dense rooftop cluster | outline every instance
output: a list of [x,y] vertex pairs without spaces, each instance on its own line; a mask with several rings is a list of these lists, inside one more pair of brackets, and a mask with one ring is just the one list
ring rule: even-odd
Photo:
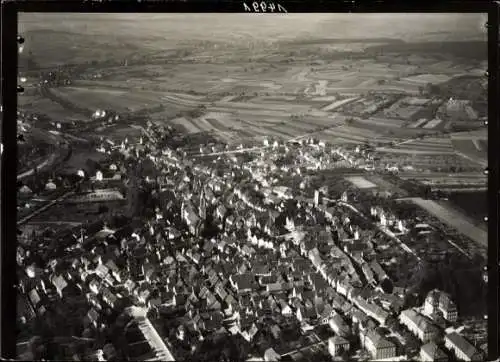
[[[397,217],[390,210],[374,205],[367,215],[355,206],[347,192],[336,194],[327,188],[313,188],[306,174],[326,168],[345,167],[349,164],[343,151],[312,139],[288,144],[276,142],[267,149],[253,153],[203,154],[195,156],[156,145],[159,131],[150,123],[138,144],[126,141],[114,149],[105,142],[99,148],[113,159],[92,177],[84,174],[77,187],[92,192],[121,188],[129,203],[129,215],[113,215],[103,220],[48,235],[33,235],[19,247],[18,254],[20,316],[23,335],[38,335],[19,345],[19,355],[25,358],[49,358],[83,360],[164,360],[169,358],[198,360],[262,358],[269,360],[332,358],[357,359],[373,358],[382,359],[432,358],[455,357],[466,360],[480,360],[483,353],[454,330],[459,312],[449,294],[432,290],[423,304],[409,302],[411,286],[393,279],[388,271],[403,260],[418,266],[422,258],[403,242],[410,229],[421,228]],[[297,187],[283,186],[284,180],[303,175]]]

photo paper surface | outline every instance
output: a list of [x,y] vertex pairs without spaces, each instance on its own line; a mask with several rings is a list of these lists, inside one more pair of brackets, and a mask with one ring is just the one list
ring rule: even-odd
[[487,222],[487,76],[486,14],[237,14],[133,14],[21,13],[18,32],[26,39],[19,56],[19,77],[25,92],[18,95],[18,252],[18,357],[24,360],[321,360],[485,360],[487,353]]

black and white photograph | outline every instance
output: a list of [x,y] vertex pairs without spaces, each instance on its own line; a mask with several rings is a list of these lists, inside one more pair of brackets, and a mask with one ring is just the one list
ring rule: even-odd
[[487,190],[488,45],[485,13],[294,13],[282,14],[208,13],[18,13],[18,33],[25,40],[18,48],[18,80],[24,91],[17,96],[17,295],[16,352],[20,360],[113,361],[485,361],[488,355]]

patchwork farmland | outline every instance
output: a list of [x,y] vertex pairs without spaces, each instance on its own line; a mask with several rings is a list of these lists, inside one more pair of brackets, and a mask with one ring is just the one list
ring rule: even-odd
[[[180,127],[189,133],[210,132],[224,140],[235,140],[238,134],[259,136],[266,133],[286,139],[310,134],[331,142],[350,144],[369,141],[389,143],[395,138],[415,136],[417,132],[431,132],[444,129],[446,122],[422,117],[414,119],[417,115],[421,116],[430,105],[433,100],[415,94],[416,89],[423,84],[447,82],[453,75],[436,73],[436,65],[428,74],[410,75],[417,67],[405,67],[393,61],[385,63],[380,57],[371,62],[366,59],[339,60],[333,63],[306,67],[295,64],[287,69],[273,65],[244,63],[243,67],[204,62],[204,54],[212,53],[200,47],[196,54],[190,54],[184,63],[151,64],[146,67],[134,65],[127,67],[110,67],[94,76],[83,75],[80,79],[75,79],[70,86],[59,87],[51,90],[56,96],[81,108],[91,110],[109,107],[119,112],[147,111],[152,119]],[[430,152],[451,152],[449,147],[429,142],[408,144],[407,150],[418,150],[430,146]],[[212,56],[222,59],[229,57],[245,57],[245,51],[233,53],[221,50]],[[350,115],[355,115],[351,125],[341,125]],[[432,65],[432,56],[421,63]],[[203,62],[205,71],[201,72],[197,62]],[[461,70],[461,63],[454,64],[457,72]],[[395,147],[393,152],[402,152],[403,148]],[[273,58],[272,54],[266,54],[267,59]],[[369,116],[356,117],[356,113]],[[378,94],[375,98],[367,93]],[[162,59],[156,56],[158,62]]]

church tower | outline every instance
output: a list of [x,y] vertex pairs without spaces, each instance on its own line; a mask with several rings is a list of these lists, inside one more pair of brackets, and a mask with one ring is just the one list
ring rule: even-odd
[[206,203],[205,192],[204,188],[202,188],[200,196],[199,212],[200,216],[201,219],[204,220],[206,219]]

